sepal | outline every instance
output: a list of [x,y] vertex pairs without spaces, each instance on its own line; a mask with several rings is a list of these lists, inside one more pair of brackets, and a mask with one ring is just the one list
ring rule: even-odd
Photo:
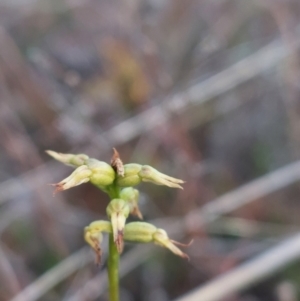
[[146,182],[150,182],[155,184],[158,185],[164,185],[173,188],[175,188],[184,189],[179,185],[184,183],[184,181],[166,175],[160,172],[152,167],[148,165],[144,165],[139,173],[139,175],[142,179],[142,181]]
[[77,186],[81,184],[89,182],[92,171],[85,165],[83,165],[77,168],[76,168],[74,172],[68,177],[58,183],[50,185],[55,186],[55,189],[54,194],[57,192],[69,189],[70,188]]
[[78,155],[73,154],[69,154],[59,153],[51,150],[47,150],[46,153],[58,161],[59,161],[67,165],[75,167],[80,167],[78,166],[84,165],[89,158],[87,155],[83,154],[76,154]]

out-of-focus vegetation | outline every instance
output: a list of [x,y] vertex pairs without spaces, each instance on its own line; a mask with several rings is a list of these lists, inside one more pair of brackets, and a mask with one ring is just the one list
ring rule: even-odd
[[[124,1],[100,0],[1,0],[0,6],[0,301],[107,300],[105,270],[94,266],[92,253],[85,246],[82,235],[83,228],[93,220],[105,218],[106,198],[93,185],[87,184],[53,196],[50,183],[55,183],[70,173],[69,169],[48,158],[44,151],[49,148],[60,152],[85,153],[100,160],[109,161],[113,147],[117,147],[124,163],[133,162],[151,165],[166,173],[185,180],[184,191],[177,191],[141,185],[142,197],[141,204],[144,217],[158,226],[164,225],[175,238],[186,242],[194,237],[194,244],[185,250],[192,260],[187,262],[161,249],[144,246],[127,245],[122,264],[121,297],[122,301],[164,301],[176,298],[272,248],[300,230],[299,174],[295,172],[300,154],[300,63],[299,58],[300,36],[300,4],[298,0],[218,0],[139,0]],[[221,300],[243,301],[254,300],[298,301],[300,280],[299,263],[294,261],[270,275],[258,279],[244,290],[226,295]],[[241,195],[238,202],[231,206],[232,198],[228,197],[224,206],[214,200],[228,192],[239,193],[238,187],[250,183],[255,197]],[[252,181],[287,165],[287,169],[265,192],[264,183],[256,186]]]

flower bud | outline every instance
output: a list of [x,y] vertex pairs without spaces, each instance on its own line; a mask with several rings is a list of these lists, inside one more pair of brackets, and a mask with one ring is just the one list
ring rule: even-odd
[[115,172],[111,166],[105,162],[94,159],[88,159],[87,161],[87,165],[92,172],[92,174],[90,178],[91,183],[97,186],[108,186],[108,185],[112,184],[115,178]]
[[117,184],[122,187],[127,187],[134,186],[138,184],[142,181],[146,182],[150,182],[159,185],[164,185],[173,188],[177,188],[184,189],[179,185],[185,182],[183,181],[166,175],[160,172],[152,167],[148,165],[143,166],[138,164],[125,164],[124,167],[124,177],[117,176]]
[[78,155],[72,154],[65,154],[56,152],[51,150],[47,150],[46,153],[58,161],[59,161],[67,165],[75,167],[78,167],[82,165],[86,164],[86,162],[89,158],[87,155],[83,154],[76,154]]
[[85,227],[84,232],[84,238],[87,243],[92,247],[96,254],[96,264],[100,264],[101,260],[102,251],[101,248],[101,243],[103,239],[102,231],[103,232],[111,233],[112,229],[111,228],[111,223],[107,221],[94,221],[96,222],[92,222],[89,226]]
[[130,212],[130,208],[128,203],[125,201],[121,199],[113,199],[108,205],[106,210],[107,214],[111,221],[112,228],[114,241],[120,254],[123,250],[123,235],[125,223],[128,216]]
[[124,239],[128,241],[140,242],[144,243],[153,242],[163,247],[167,248],[172,252],[180,257],[189,259],[188,255],[182,252],[176,245],[184,247],[188,246],[191,244],[185,245],[180,243],[173,240],[170,240],[165,230],[156,228],[154,225],[148,223],[142,222],[134,222],[126,224],[124,231]]
[[127,188],[122,189],[120,193],[120,198],[128,202],[130,208],[130,212],[131,214],[136,216],[141,219],[143,219],[142,213],[140,211],[138,206],[139,196],[139,192],[138,190],[131,187],[127,187]]
[[124,239],[128,241],[131,241],[144,243],[148,243],[153,241],[153,234],[156,232],[157,228],[153,225],[149,223],[143,222],[132,222],[127,224],[126,225],[124,231]]
[[132,163],[130,164],[125,164],[124,167],[124,176],[118,176],[117,178],[117,182],[118,186],[123,187],[129,187],[137,185],[142,181],[139,175],[139,173],[142,167],[142,165]]

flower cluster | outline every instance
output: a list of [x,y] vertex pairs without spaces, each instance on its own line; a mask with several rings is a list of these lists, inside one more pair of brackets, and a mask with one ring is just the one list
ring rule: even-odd
[[84,229],[84,238],[96,253],[98,264],[101,259],[101,252],[102,233],[111,233],[119,253],[123,252],[124,241],[142,242],[143,243],[153,242],[163,247],[167,248],[175,254],[184,258],[189,257],[176,246],[186,246],[170,239],[167,234],[163,229],[157,229],[154,225],[143,222],[133,222],[126,224],[126,220],[129,214],[135,215],[141,220],[143,217],[138,207],[139,195],[138,189],[132,188],[142,182],[150,182],[159,185],[163,185],[174,188],[182,188],[183,181],[166,175],[147,165],[141,165],[133,163],[123,165],[118,153],[114,148],[114,154],[110,164],[91,158],[84,154],[63,154],[48,150],[47,153],[55,159],[67,165],[74,167],[75,169],[71,175],[58,183],[52,184],[55,188],[54,193],[68,189],[85,183],[90,182],[108,194],[111,199],[106,209],[107,216],[111,221],[96,221],[92,223]]

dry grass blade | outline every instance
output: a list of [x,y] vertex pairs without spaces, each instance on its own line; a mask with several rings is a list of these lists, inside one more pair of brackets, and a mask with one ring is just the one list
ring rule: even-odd
[[[283,60],[290,55],[290,51],[281,40],[276,40],[258,51],[208,79],[193,86],[189,89],[173,96],[169,99],[165,100],[162,105],[156,106],[138,115],[119,124],[97,137],[96,133],[94,133],[94,139],[98,145],[103,145],[103,141],[110,142],[111,145],[119,145],[127,142],[145,132],[149,131],[158,124],[167,120],[169,110],[179,112],[188,107],[191,103],[200,105],[223,93],[256,76],[268,69],[278,64]],[[55,176],[59,176],[60,174],[55,165],[51,162],[25,173],[16,179],[10,179],[0,184],[0,189],[1,195],[0,204],[4,203],[7,199],[12,198],[23,193],[25,188],[20,182],[20,180],[26,179],[27,183],[30,183],[32,188],[38,187],[49,180],[50,176],[46,177],[44,171],[48,171],[47,175]],[[299,49],[300,37],[295,43],[296,48]]]
[[[225,194],[215,200],[208,203],[201,208],[187,215],[186,222],[194,228],[196,228],[215,220],[221,215],[229,213],[251,202],[290,185],[300,180],[300,161],[297,161],[259,178],[235,190]],[[181,227],[177,224],[171,227],[177,230]],[[173,229],[170,229],[169,233],[171,233]]]
[[[107,275],[106,271],[103,271],[89,281],[73,295],[69,297],[64,298],[63,301],[74,301],[89,300],[93,300],[99,297],[103,293],[104,293],[106,289],[108,284],[107,279]],[[152,253],[156,248],[152,245],[139,245],[129,252],[124,255],[120,264],[120,276],[123,277],[143,262],[149,257],[154,254]]]
[[149,131],[158,125],[167,121],[171,113],[175,112],[179,113],[191,105],[200,105],[225,92],[275,66],[290,55],[292,51],[296,51],[300,46],[300,38],[298,34],[294,44],[295,49],[288,48],[281,40],[275,40],[255,53],[239,61],[230,67],[207,79],[199,83],[192,86],[185,91],[174,95],[168,99],[146,111],[143,112],[132,118],[120,123],[103,134],[99,137],[95,136],[94,139],[100,146],[104,136],[106,141],[110,141],[111,145],[116,145],[125,143],[145,132]]
[[227,297],[238,292],[243,289],[252,285],[282,268],[288,264],[300,258],[300,234],[298,234],[265,252],[252,260],[240,266],[225,274],[220,276],[191,293],[176,300],[179,301],[215,301],[222,300]]
[[32,301],[37,300],[53,287],[58,284],[64,279],[68,277],[79,269],[92,261],[92,257],[88,256],[89,253],[88,248],[85,247],[73,254],[56,266],[40,277],[34,282],[28,286],[12,299],[9,301]]

